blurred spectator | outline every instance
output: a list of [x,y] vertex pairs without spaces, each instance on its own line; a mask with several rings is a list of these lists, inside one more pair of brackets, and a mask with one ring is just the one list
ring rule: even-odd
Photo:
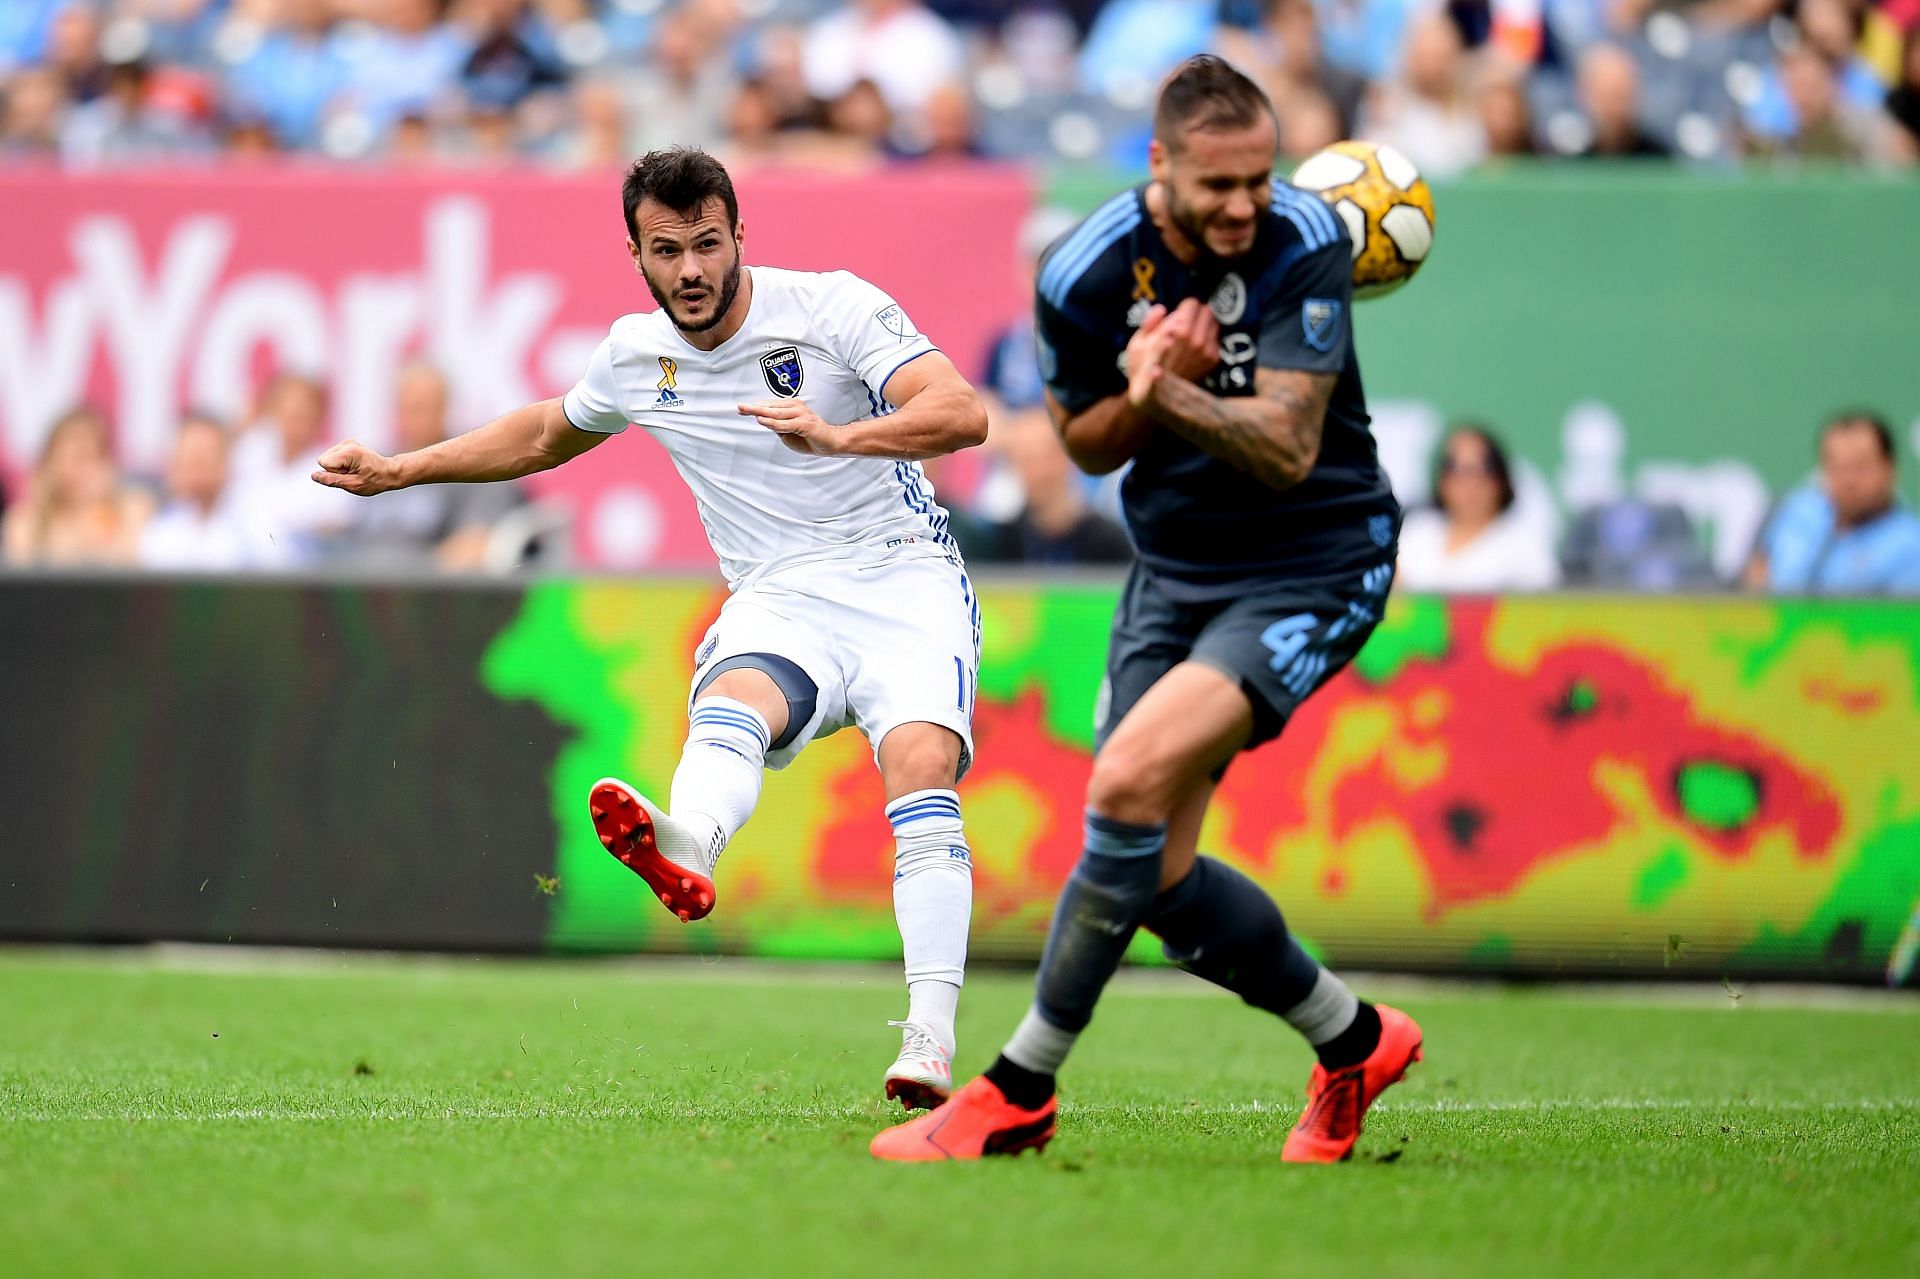
[[1496,63],[1484,69],[1479,82],[1477,102],[1488,158],[1504,158],[1530,156],[1535,153],[1532,118],[1523,77],[1508,64]]
[[91,4],[76,0],[58,10],[51,23],[44,54],[45,63],[61,78],[68,98],[75,102],[88,102],[106,92],[108,85],[108,69],[100,56],[101,24],[99,13]]
[[[71,168],[90,168],[182,157],[209,150],[210,138],[204,124],[206,104],[192,99],[194,88],[183,71],[164,72],[157,82],[153,70],[143,60],[119,63],[109,70],[107,93],[70,111],[61,132],[61,158]],[[172,99],[168,109],[163,109],[163,99],[171,91]]]
[[54,16],[72,0],[6,0],[0,6],[0,75],[5,75],[20,67],[39,62],[44,56],[48,36]]
[[235,19],[239,33],[232,46],[236,56],[226,78],[233,111],[247,121],[267,125],[280,143],[297,148],[317,147],[328,106],[348,83],[348,69],[341,48],[329,37],[334,24],[333,0],[278,0],[279,25],[264,31],[241,19]]
[[1444,442],[1434,487],[1438,509],[1417,511],[1407,516],[1400,538],[1398,581],[1414,591],[1483,592],[1550,589],[1559,583],[1559,568],[1550,546],[1538,530],[1514,517],[1515,490],[1506,451],[1490,433],[1476,425],[1455,428]]
[[1759,140],[1753,148],[1756,154],[1789,158],[1856,162],[1892,158],[1896,144],[1892,124],[1878,104],[1863,108],[1844,99],[1833,66],[1825,55],[1806,42],[1780,54],[1779,73],[1785,95],[1792,108],[1792,130],[1782,137]]
[[233,571],[249,564],[249,538],[227,502],[229,439],[225,426],[209,416],[190,414],[179,423],[168,468],[166,504],[145,528],[139,540],[138,559],[142,567],[173,571]]
[[1160,80],[1185,58],[1212,50],[1216,33],[1218,5],[1187,0],[1110,0],[1101,7],[1078,56],[1079,76],[1082,86],[1092,92],[1147,102]]
[[1435,12],[1415,20],[1408,30],[1400,82],[1376,85],[1362,118],[1360,132],[1369,139],[1393,145],[1400,150],[1429,178],[1445,178],[1471,167],[1483,158],[1488,147],[1477,109],[1467,93],[1463,45],[1458,28],[1445,12]]
[[1570,149],[1577,154],[1594,158],[1668,158],[1668,147],[1644,131],[1641,124],[1641,85],[1639,67],[1632,54],[1621,46],[1603,43],[1593,45],[1582,54],[1577,67],[1577,91],[1589,131],[1584,145]]
[[1920,163],[1920,19],[1907,33],[1902,49],[1900,78],[1886,96],[1885,109],[1902,130],[1890,139],[1891,148],[1909,163]]
[[1133,557],[1132,545],[1122,527],[1089,507],[1079,474],[1064,449],[1045,409],[1035,408],[1009,414],[993,424],[988,445],[1006,459],[1024,497],[1018,516],[1002,523],[976,519],[957,521],[954,528],[969,562],[1064,565],[1129,563]]
[[1789,494],[1769,520],[1745,577],[1749,588],[1821,594],[1920,594],[1920,517],[1896,497],[1896,465],[1891,429],[1877,414],[1856,411],[1838,414],[1823,429],[1819,442],[1820,483]]
[[72,411],[55,424],[45,442],[37,467],[20,501],[6,512],[0,545],[5,563],[16,566],[77,567],[125,566],[133,564],[141,530],[152,513],[152,499],[123,483],[112,454],[108,425],[97,411],[84,407]]
[[[1259,28],[1251,33],[1223,33],[1219,42],[1223,56],[1260,81],[1277,109],[1285,102],[1317,112],[1316,96],[1334,108],[1333,142],[1354,136],[1359,118],[1359,107],[1367,91],[1367,76],[1329,62],[1319,34],[1319,16],[1310,0],[1266,0]],[[1326,126],[1321,118],[1299,128],[1320,137]],[[1293,126],[1286,109],[1281,109],[1281,134]],[[1285,156],[1307,156],[1321,147],[1297,153],[1283,145]]]
[[683,8],[663,14],[654,26],[654,37],[646,62],[635,71],[620,77],[625,115],[629,125],[626,147],[632,156],[669,145],[684,145],[708,148],[718,144],[725,135],[728,107],[737,90],[737,80],[719,47],[727,32],[702,19],[697,9]]
[[376,25],[354,24],[337,28],[329,37],[347,70],[341,97],[376,138],[382,135],[398,120],[408,114],[431,114],[445,102],[472,50],[472,34],[459,27],[438,24],[438,0],[383,0],[368,10]]
[[465,0],[461,12],[471,29],[471,49],[460,71],[459,85],[471,110],[496,114],[509,114],[534,94],[566,83],[566,70],[548,48],[537,48],[533,39],[533,23],[525,14],[524,0]]
[[976,132],[972,99],[963,84],[953,83],[942,87],[929,97],[918,129],[910,132],[902,144],[907,155],[928,159],[957,160],[978,158],[982,155]]
[[1376,82],[1390,79],[1397,73],[1408,27],[1415,16],[1429,9],[1429,0],[1313,0],[1319,16],[1319,30],[1330,62]]
[[820,101],[837,101],[861,80],[872,80],[891,112],[917,116],[936,89],[961,79],[965,68],[964,49],[947,23],[915,0],[852,0],[820,19],[808,30],[802,52],[802,66],[809,93]]
[[[502,483],[422,486],[383,494],[358,503],[351,535],[340,543],[335,556],[365,567],[439,568],[452,571],[474,571],[481,567],[494,524],[525,500],[516,485]],[[397,379],[395,405],[396,445],[398,451],[416,451],[447,439],[448,387],[445,377],[429,364],[417,363],[402,369]]]
[[[1886,93],[1886,84],[1857,49],[1863,15],[1844,0],[1799,0],[1795,8],[1796,27],[1795,40],[1819,53],[1835,72],[1838,98],[1856,110],[1878,110]],[[1768,72],[1756,99],[1743,111],[1746,128],[1753,136],[1770,139],[1788,138],[1798,131],[1797,107],[1785,83],[1784,65],[1777,65]]]
[[1349,131],[1343,128],[1338,109],[1325,95],[1310,87],[1289,91],[1285,96],[1273,99],[1280,122],[1279,150],[1283,157],[1303,159],[1347,137]]
[[355,498],[345,492],[312,483],[310,476],[325,441],[327,397],[324,387],[312,377],[281,374],[262,395],[263,414],[234,445],[231,457],[234,510],[251,538],[264,538],[269,546],[264,556],[297,568],[318,564],[334,539],[347,529],[355,515]]
[[30,68],[14,73],[0,88],[0,161],[53,160],[59,156],[61,124],[66,104],[64,87],[60,77],[50,70]]
[[1675,505],[1650,502],[1634,496],[1622,496],[1580,512],[1568,534],[1561,558],[1567,585],[1593,589],[1642,592],[1711,589],[1720,585],[1707,551],[1685,511]]

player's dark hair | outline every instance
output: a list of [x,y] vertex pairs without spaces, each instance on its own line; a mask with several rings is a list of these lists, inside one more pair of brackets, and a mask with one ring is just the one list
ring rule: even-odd
[[1163,82],[1154,116],[1154,137],[1166,148],[1178,151],[1187,132],[1247,128],[1264,117],[1277,120],[1271,101],[1255,82],[1216,55],[1200,54],[1186,60]]
[[738,225],[738,202],[731,179],[723,164],[699,148],[675,146],[649,152],[633,162],[627,170],[623,184],[623,212],[628,233],[638,240],[635,212],[642,200],[652,199],[683,215],[692,216],[707,199],[720,198],[725,208],[730,228]]
[[1486,428],[1476,423],[1460,423],[1449,431],[1437,461],[1433,487],[1436,503],[1444,511],[1444,505],[1439,498],[1439,477],[1447,470],[1448,447],[1456,439],[1467,437],[1479,440],[1485,450],[1487,471],[1499,490],[1499,511],[1504,514],[1512,507],[1516,499],[1509,458],[1503,444]]
[[1875,435],[1882,457],[1891,463],[1896,459],[1892,430],[1884,417],[1870,410],[1862,409],[1853,409],[1831,415],[1820,435],[1821,441],[1837,431],[1865,427]]

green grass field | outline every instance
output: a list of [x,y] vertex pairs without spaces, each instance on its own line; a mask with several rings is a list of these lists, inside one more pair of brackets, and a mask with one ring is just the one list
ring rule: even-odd
[[[1045,1154],[976,1165],[897,1168],[869,1160],[866,1139],[898,1115],[876,1097],[901,1002],[891,972],[863,967],[341,960],[239,962],[0,952],[0,1272],[13,1276],[768,1274],[1009,1275],[1920,1275],[1920,1003],[1908,998],[1809,1000],[1789,991],[1598,991],[1372,983],[1424,1022],[1429,1058],[1376,1112],[1354,1164],[1287,1168],[1276,1158],[1310,1060],[1285,1027],[1172,973],[1115,987],[1073,1063],[1059,1137]],[[1026,1004],[1027,977],[979,974],[962,1009],[963,1067],[978,1070]]]

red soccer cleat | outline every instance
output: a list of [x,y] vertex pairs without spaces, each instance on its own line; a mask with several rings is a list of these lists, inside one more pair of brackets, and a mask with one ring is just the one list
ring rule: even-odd
[[1372,1054],[1358,1065],[1331,1072],[1316,1064],[1307,1089],[1308,1105],[1284,1144],[1282,1161],[1298,1163],[1334,1163],[1350,1158],[1368,1109],[1386,1088],[1402,1079],[1411,1065],[1423,1059],[1421,1028],[1405,1013],[1385,1005],[1375,1005],[1381,1021],[1381,1040]]
[[878,1133],[870,1144],[870,1154],[884,1160],[913,1162],[980,1158],[992,1155],[1013,1155],[1027,1149],[1042,1150],[1056,1132],[1057,1102],[1051,1097],[1038,1109],[1026,1110],[1013,1105],[993,1082],[980,1076],[959,1090],[943,1105],[908,1122]]
[[664,905],[685,923],[701,919],[713,909],[716,893],[710,876],[692,867],[706,863],[696,841],[624,782],[606,777],[594,785],[590,793],[590,814],[601,843],[616,859],[640,876]]

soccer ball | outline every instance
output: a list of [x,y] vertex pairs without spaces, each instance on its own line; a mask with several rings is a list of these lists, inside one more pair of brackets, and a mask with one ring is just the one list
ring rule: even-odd
[[1292,175],[1292,185],[1321,195],[1345,223],[1351,240],[1354,295],[1357,300],[1382,296],[1406,284],[1429,254],[1434,234],[1434,206],[1431,191],[1412,162],[1391,146],[1360,141],[1343,141],[1328,147],[1305,160]]

